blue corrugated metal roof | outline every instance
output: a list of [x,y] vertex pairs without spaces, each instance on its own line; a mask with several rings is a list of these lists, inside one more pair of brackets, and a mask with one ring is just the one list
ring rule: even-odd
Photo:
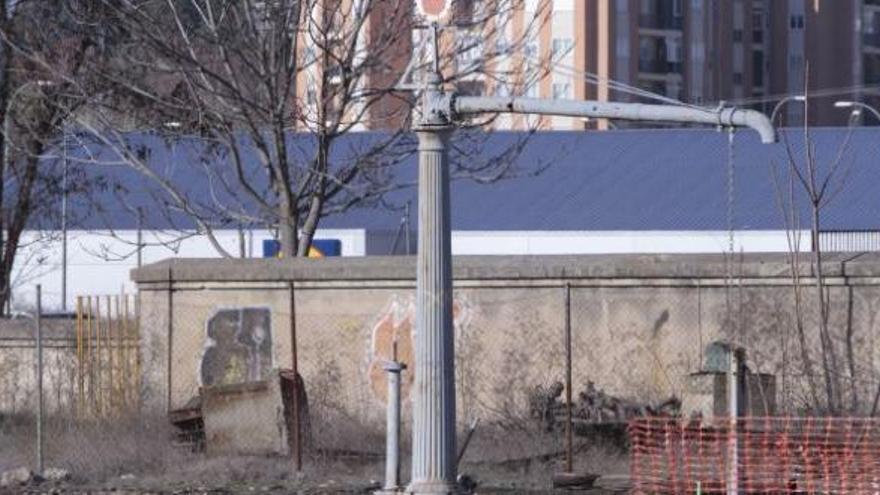
[[[463,179],[454,181],[452,189],[452,228],[460,230],[726,230],[728,223],[728,133],[707,129],[596,131],[592,132],[539,132],[531,137],[513,167],[519,176],[488,184]],[[779,189],[774,183],[774,167],[783,190],[788,186],[785,144],[762,145],[752,131],[737,131],[734,140],[734,225],[736,229],[764,230],[785,228],[779,205]],[[880,131],[872,128],[856,128],[852,133],[832,190],[840,189],[823,211],[823,227],[830,229],[880,229]],[[162,201],[162,194],[146,180],[129,171],[115,174],[121,193],[103,195],[99,202],[105,215],[89,220],[89,227],[102,228],[101,222],[111,222],[115,228],[134,228],[134,216],[118,210],[119,196],[129,194],[127,201],[147,206],[147,226],[164,226],[170,221],[148,205],[153,201]],[[364,228],[370,230],[394,230],[399,224],[400,212],[378,207],[366,207],[323,219],[322,228]],[[812,133],[820,178],[826,175],[846,136],[846,128],[813,129]],[[193,194],[204,197],[204,174],[190,162],[177,164],[172,177],[192,185]],[[523,134],[500,132],[489,135],[478,153],[485,156],[496,154],[521,138]],[[395,181],[414,182],[418,160],[413,155],[394,168]],[[416,190],[410,187],[387,195],[387,203],[399,206],[411,200],[415,222]],[[803,166],[803,131],[783,131],[799,165]],[[164,145],[158,146],[145,139],[155,163],[174,163]],[[796,185],[802,219],[806,222],[806,203],[802,188]],[[192,157],[199,145],[191,143],[189,152],[177,150],[177,161]],[[360,134],[344,138],[367,143],[378,135]],[[181,225],[188,223],[181,215],[174,216]],[[540,175],[531,174],[549,163]],[[462,160],[475,160],[473,156],[457,156]]]

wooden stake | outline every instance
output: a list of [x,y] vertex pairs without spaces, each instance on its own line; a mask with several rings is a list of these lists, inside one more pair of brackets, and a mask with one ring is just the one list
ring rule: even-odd
[[105,333],[107,346],[108,362],[108,380],[109,384],[108,391],[108,412],[112,414],[115,413],[117,402],[117,395],[114,370],[115,360],[114,361],[113,335],[114,321],[112,309],[112,296],[108,295],[106,297],[107,312],[106,315],[106,326]]

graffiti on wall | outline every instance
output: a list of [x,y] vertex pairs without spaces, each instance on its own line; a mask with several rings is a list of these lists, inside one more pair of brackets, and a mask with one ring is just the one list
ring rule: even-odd
[[271,314],[268,308],[245,307],[218,310],[207,320],[204,351],[200,366],[200,381],[203,386],[232,384],[260,380],[267,376],[272,366]]
[[[373,322],[370,328],[370,342],[368,352],[368,372],[369,386],[374,397],[384,402],[387,396],[387,380],[384,368],[385,363],[393,358],[396,344],[397,360],[408,367],[401,377],[401,396],[406,399],[414,381],[414,345],[416,312],[414,295],[404,296],[395,294]],[[470,322],[471,309],[466,297],[457,293],[453,302],[453,320],[455,335],[460,336]]]

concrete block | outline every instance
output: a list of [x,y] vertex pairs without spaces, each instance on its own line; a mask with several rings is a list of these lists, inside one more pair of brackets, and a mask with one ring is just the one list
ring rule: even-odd
[[200,391],[202,403],[207,454],[212,455],[234,454],[239,455],[290,455],[291,449],[290,441],[292,404],[291,395],[283,393],[283,387],[292,387],[292,381],[277,370],[273,370],[268,379],[237,384],[203,387]]

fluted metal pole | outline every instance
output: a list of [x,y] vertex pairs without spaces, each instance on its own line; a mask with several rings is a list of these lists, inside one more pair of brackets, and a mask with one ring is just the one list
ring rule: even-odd
[[421,113],[416,131],[419,143],[417,286],[413,403],[413,430],[412,477],[407,492],[419,494],[448,494],[456,491],[456,417],[454,371],[454,340],[452,314],[452,283],[448,153],[448,141],[452,131],[450,123],[451,95],[442,90],[437,39],[437,24],[433,27],[434,47],[434,65],[419,108]]
[[409,492],[421,494],[447,494],[455,491],[456,464],[454,361],[454,342],[452,316],[452,284],[450,230],[449,180],[447,142],[450,132],[450,127],[425,125],[417,130],[419,142],[419,177],[417,287],[417,318],[416,337],[412,478]]

